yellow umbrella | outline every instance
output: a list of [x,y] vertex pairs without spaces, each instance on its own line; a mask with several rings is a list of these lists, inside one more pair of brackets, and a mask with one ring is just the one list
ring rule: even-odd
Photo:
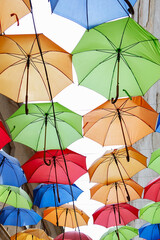
[[30,4],[30,0],[0,0],[0,34],[1,34],[8,28],[13,24],[14,24],[16,21],[18,25],[19,23],[19,19],[23,17],[28,14],[31,10]]
[[[28,229],[20,232],[18,233],[17,234],[17,240],[52,240],[52,238],[47,235],[44,231],[45,230],[34,228],[30,229]],[[11,235],[11,240],[15,240],[16,238],[16,234],[12,236]]]

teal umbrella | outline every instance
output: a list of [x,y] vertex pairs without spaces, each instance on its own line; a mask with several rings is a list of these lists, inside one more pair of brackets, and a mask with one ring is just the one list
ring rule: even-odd
[[149,162],[148,167],[149,168],[155,171],[160,174],[160,163],[159,165],[160,159],[160,149],[155,150],[153,153],[152,151],[151,157]]
[[160,44],[157,38],[155,37],[143,28],[131,18],[127,17],[122,19],[102,24],[93,28],[89,31],[86,31],[77,45],[72,52],[73,56],[73,64],[77,74],[79,85],[82,85],[95,91],[114,102],[113,98],[128,96],[143,96],[147,91],[160,77]]
[[140,210],[139,214],[139,218],[144,220],[153,224],[157,224],[160,223],[160,202],[153,202],[155,203],[150,203],[146,205],[142,208]]

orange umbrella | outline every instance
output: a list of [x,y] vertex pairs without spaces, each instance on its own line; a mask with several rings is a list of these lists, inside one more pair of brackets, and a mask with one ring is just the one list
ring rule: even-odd
[[[123,203],[128,202],[127,196],[126,194],[126,190],[122,181],[117,181],[119,182],[116,182],[108,184],[97,184],[90,189],[91,197],[91,199],[101,202],[107,205],[108,204]],[[124,182],[130,197],[130,201],[141,198],[143,190],[143,187],[131,179],[127,180],[124,180]]]
[[[35,228],[32,228],[25,230],[18,233],[17,234],[17,240],[52,240],[52,238],[47,235],[44,230]],[[15,240],[16,238],[16,234],[12,236],[11,235],[11,240]]]
[[1,34],[8,28],[13,24],[14,24],[16,21],[18,26],[19,24],[19,19],[23,17],[28,14],[31,10],[30,4],[30,0],[0,0],[0,34]]
[[61,206],[56,208],[57,207],[50,207],[45,210],[44,209],[44,213],[43,218],[48,221],[54,224],[54,225],[67,227],[74,228],[85,225],[87,225],[89,218],[83,211],[77,208],[78,207],[73,208],[73,206],[68,204],[65,204]]

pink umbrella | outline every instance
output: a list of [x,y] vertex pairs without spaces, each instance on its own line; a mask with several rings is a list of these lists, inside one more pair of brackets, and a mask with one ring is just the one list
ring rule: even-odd
[[66,232],[59,235],[55,238],[53,239],[56,240],[92,240],[91,238],[83,233],[81,233],[74,231],[69,231],[71,232]]
[[160,176],[152,180],[148,183],[144,189],[144,194],[143,198],[146,199],[153,200],[151,201],[159,202],[160,200]]

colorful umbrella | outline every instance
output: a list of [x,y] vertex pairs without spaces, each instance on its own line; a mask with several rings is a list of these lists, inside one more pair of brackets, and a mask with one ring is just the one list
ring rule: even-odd
[[51,103],[44,103],[28,104],[29,115],[25,115],[25,105],[23,104],[13,115],[8,118],[7,123],[9,127],[12,136],[12,140],[26,145],[37,151],[48,149],[60,149],[59,138],[60,138],[63,149],[64,149],[72,143],[82,137],[82,117],[74,112],[73,112],[55,101],[54,105],[55,117],[54,119],[52,105]]
[[139,236],[140,238],[144,238],[148,240],[156,240],[160,238],[160,224],[153,224],[147,223],[145,224],[139,228]]
[[31,10],[30,4],[30,0],[11,0],[13,1],[7,0],[0,0],[0,7],[1,5],[0,12],[0,34],[1,34],[8,28],[13,24],[14,24],[16,21],[18,26],[19,24],[19,19],[23,17],[28,14]]
[[[77,200],[78,197],[83,191],[77,186],[75,184],[71,185],[73,194],[73,197],[71,191],[70,186],[65,184],[40,184],[33,190],[34,202],[32,203],[40,208],[55,206],[57,207],[69,202],[71,202],[74,200],[72,199]],[[58,195],[60,196],[57,196],[57,185],[58,185]]]
[[52,12],[75,22],[88,29],[90,29],[102,23],[119,18],[127,16],[131,13],[133,14],[134,12],[133,7],[136,1],[136,0],[104,0],[87,0],[83,1],[77,0],[70,0],[69,4],[68,1],[64,0],[49,0],[51,5]]
[[[17,233],[17,240],[53,240],[53,238],[49,237],[45,232],[44,230],[36,228],[29,228],[31,229],[27,229],[23,231]],[[16,240],[16,234],[12,236],[11,235],[11,240]]]
[[[122,203],[128,202],[126,191],[126,187],[127,188],[127,192],[129,196],[130,200],[130,201],[141,198],[143,190],[143,187],[131,179],[127,180],[123,180],[125,181],[120,181],[108,184],[97,184],[90,189],[91,197],[91,199],[104,203],[105,205],[109,204]],[[125,186],[124,188],[124,182],[125,183]]]
[[144,190],[144,194],[143,198],[146,199],[153,200],[151,201],[159,202],[160,200],[160,176],[158,177],[157,178],[152,180],[145,186]]
[[80,232],[81,233],[74,231],[68,231],[70,232],[65,232],[59,235],[55,238],[53,239],[56,240],[63,240],[61,239],[66,240],[92,240],[89,236],[85,234]]
[[118,204],[113,204],[102,207],[97,210],[92,214],[94,222],[94,224],[97,224],[103,226],[107,228],[112,226],[125,225],[134,220],[138,218],[138,209],[126,203],[122,203]]
[[153,153],[152,151],[151,157],[149,162],[148,167],[149,168],[160,174],[160,167],[159,163],[160,159],[160,149],[155,150]]
[[119,235],[119,239],[122,240],[129,240],[133,238],[138,235],[138,229],[134,228],[130,226],[120,226],[116,227],[113,227],[109,228],[107,232],[103,234],[101,238],[99,239],[102,240],[118,240],[118,238],[117,234]]
[[11,140],[3,124],[1,120],[0,121],[0,149],[1,149],[7,144],[10,142],[11,142]]
[[74,228],[88,224],[89,217],[81,210],[68,204],[65,204],[56,208],[54,207],[50,207],[45,210],[44,211],[43,218],[48,221],[54,224],[54,225],[67,227]]
[[9,155],[2,150],[0,152],[0,184],[7,185],[15,186],[19,187],[25,183],[27,182],[27,180],[23,171],[18,160],[15,158]]
[[[33,155],[26,163],[22,165],[22,167],[26,175],[27,179],[29,183],[52,183],[69,184],[68,177],[69,175],[70,183],[72,184],[82,175],[86,173],[87,173],[86,162],[86,157],[83,156],[68,149],[64,149],[66,150],[63,150],[63,156],[61,151],[62,150],[50,150],[46,151],[46,160],[47,162],[51,161],[51,163],[48,167],[43,161],[44,155],[43,151],[38,152]],[[66,163],[68,172],[67,176],[66,168],[63,157],[64,155]]]
[[160,44],[157,38],[148,32],[131,18],[128,17],[102,24],[90,30],[85,32],[83,36],[73,51],[73,62],[78,78],[78,83],[99,93],[108,99],[117,98],[113,102],[119,97],[130,96],[143,96],[147,91],[160,77]]
[[142,208],[140,210],[139,214],[139,218],[144,220],[153,224],[159,224],[160,222],[160,202],[156,202],[154,203],[150,203],[146,205]]

